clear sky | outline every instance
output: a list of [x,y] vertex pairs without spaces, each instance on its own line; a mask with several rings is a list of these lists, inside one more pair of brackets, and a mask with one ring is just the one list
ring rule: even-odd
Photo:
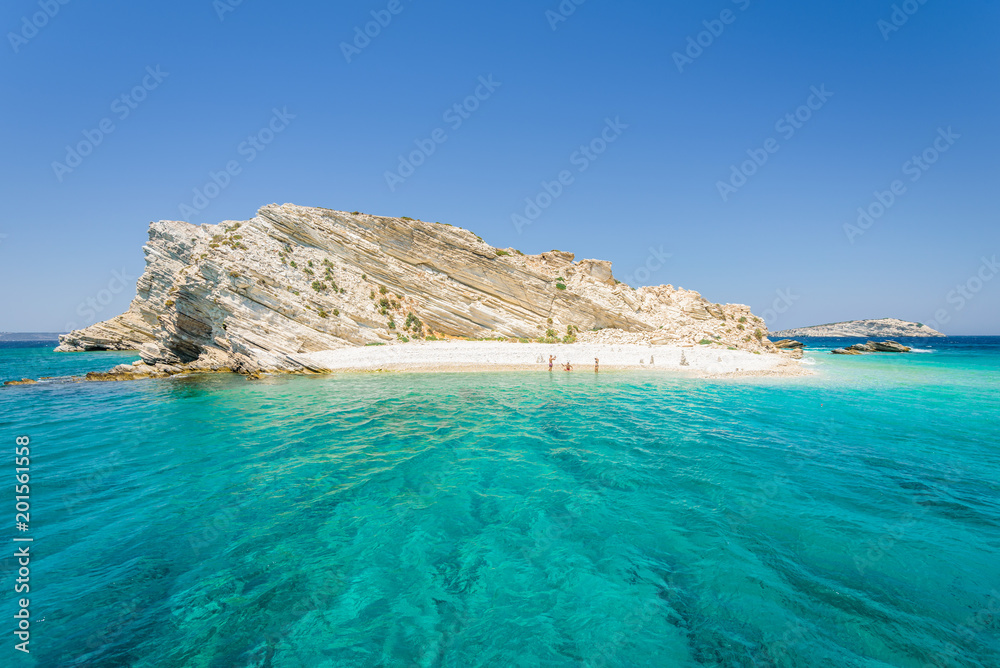
[[862,318],[893,317],[931,323],[950,334],[1000,334],[998,191],[1000,144],[1000,4],[992,0],[868,1],[717,0],[697,3],[624,0],[291,2],[184,0],[167,3],[66,0],[9,0],[2,5],[0,164],[4,214],[0,221],[0,331],[61,331],[125,311],[144,263],[141,249],[150,220],[185,219],[199,224],[250,218],[261,205],[284,202],[452,223],[471,229],[494,245],[535,253],[555,248],[613,261],[616,275],[634,285],[667,283],[697,290],[712,301],[750,304],[775,329]]

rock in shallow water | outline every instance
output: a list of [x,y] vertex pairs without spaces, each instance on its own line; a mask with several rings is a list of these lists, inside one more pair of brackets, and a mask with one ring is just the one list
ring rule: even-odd
[[846,348],[836,349],[830,352],[833,354],[839,354],[854,355],[868,353],[884,352],[899,353],[906,353],[911,352],[911,348],[894,341],[877,342],[873,341],[869,341],[864,344],[855,344]]

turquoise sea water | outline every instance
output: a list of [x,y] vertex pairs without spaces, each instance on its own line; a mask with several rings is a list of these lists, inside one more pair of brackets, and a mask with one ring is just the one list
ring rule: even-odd
[[[15,436],[31,437],[31,655],[14,652],[13,621],[6,622],[0,666],[319,666],[1000,666],[1000,396],[1000,339],[920,343],[929,353],[840,357],[811,352],[819,376],[792,380],[699,381],[652,373],[353,374],[320,378],[278,377],[255,382],[224,375],[128,383],[56,383],[0,389],[0,430],[12,479]],[[134,356],[0,349],[0,379],[102,370]],[[1,560],[6,620],[16,612],[13,559]],[[8,487],[3,557],[13,553],[14,492]]]

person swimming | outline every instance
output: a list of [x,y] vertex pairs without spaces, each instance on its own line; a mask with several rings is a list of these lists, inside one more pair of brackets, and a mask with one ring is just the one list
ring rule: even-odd
[[572,367],[570,363],[571,362],[566,362],[565,365],[564,370],[568,372],[571,371],[572,371]]

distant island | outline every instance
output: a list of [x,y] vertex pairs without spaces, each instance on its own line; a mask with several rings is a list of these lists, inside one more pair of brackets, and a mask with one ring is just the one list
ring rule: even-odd
[[922,324],[893,318],[883,318],[842,322],[799,328],[795,328],[772,333],[771,337],[780,337],[791,338],[797,337],[848,338],[872,338],[929,337],[945,337],[946,335]]
[[31,332],[27,333],[21,332],[0,332],[0,341],[5,342],[32,342],[41,341],[46,342],[57,341],[62,333],[41,333]]

